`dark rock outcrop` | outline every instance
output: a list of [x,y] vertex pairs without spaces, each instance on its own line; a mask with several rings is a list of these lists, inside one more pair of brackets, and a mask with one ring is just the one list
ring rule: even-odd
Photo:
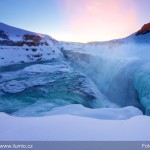
[[143,35],[149,33],[150,33],[150,23],[146,23],[148,24],[144,24],[142,28],[138,31],[137,31],[136,35]]

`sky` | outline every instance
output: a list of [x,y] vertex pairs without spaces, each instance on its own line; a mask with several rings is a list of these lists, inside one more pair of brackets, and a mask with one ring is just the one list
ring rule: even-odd
[[0,21],[7,24],[34,32],[47,34],[58,40],[65,41],[79,42],[100,41],[105,41],[125,37],[135,32],[140,29],[143,24],[150,22],[150,0],[0,0]]

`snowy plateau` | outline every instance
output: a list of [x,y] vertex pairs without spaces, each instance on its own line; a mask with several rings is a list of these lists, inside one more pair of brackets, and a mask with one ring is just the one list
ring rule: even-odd
[[0,121],[0,141],[16,140],[35,141],[33,140],[48,141],[117,141],[150,141],[150,133],[149,129],[150,123],[150,33],[150,23],[145,25],[138,31],[125,38],[103,42],[78,43],[70,42],[58,41],[47,35],[31,32],[0,23]]

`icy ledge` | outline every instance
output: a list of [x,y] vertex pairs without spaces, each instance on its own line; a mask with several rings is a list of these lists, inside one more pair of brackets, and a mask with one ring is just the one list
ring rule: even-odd
[[49,65],[35,64],[37,65],[33,65],[25,68],[23,71],[27,72],[38,73],[45,73],[48,72],[46,73],[61,72],[70,72],[69,66],[65,65],[66,64],[56,65]]
[[146,116],[140,116],[134,117],[128,120],[102,120],[76,116],[68,115],[58,115],[45,117],[25,118],[15,117],[9,116],[1,112],[0,117],[1,122],[0,127],[0,139],[1,141],[16,140],[20,140],[18,141],[25,140],[30,141],[34,140],[47,141],[45,140],[58,141],[70,141],[74,140],[79,141],[83,140],[86,141],[122,141],[132,141],[136,140],[149,141],[150,139],[150,129],[149,131],[150,123],[150,118]]
[[109,120],[122,120],[129,119],[129,118],[141,115],[143,115],[143,114],[138,108],[131,106],[126,107],[122,108],[99,108],[95,109],[87,108],[80,104],[73,104],[71,105],[67,105],[62,107],[58,107],[53,109],[49,112],[44,114],[45,115],[75,115],[83,117],[87,117],[91,118]]

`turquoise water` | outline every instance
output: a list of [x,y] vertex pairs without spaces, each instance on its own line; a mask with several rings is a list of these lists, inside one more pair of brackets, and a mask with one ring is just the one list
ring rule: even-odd
[[[91,57],[89,63],[78,66],[76,63],[70,64],[67,62],[51,61],[53,62],[40,62],[43,68],[49,66],[59,66],[57,71],[52,71],[48,70],[44,71],[38,71],[41,69],[37,67],[37,63],[21,64],[4,67],[0,67],[0,112],[4,112],[12,115],[21,116],[42,116],[54,108],[72,104],[80,104],[86,107],[90,108],[113,107],[119,107],[134,106],[138,108],[143,111],[146,115],[150,115],[150,65],[149,60],[144,60],[140,59],[134,60],[129,60],[113,59],[107,60],[94,57]],[[33,66],[33,70],[37,69],[35,71],[30,70],[26,71],[25,72],[25,68],[31,67],[29,66]],[[61,71],[65,65],[69,71]],[[83,62],[77,61],[81,64]]]
[[[14,65],[0,68],[1,73],[0,84],[1,89],[0,92],[0,111],[5,112],[9,114],[23,116],[40,116],[44,114],[44,112],[50,111],[53,108],[71,104],[81,104],[86,107],[93,108],[93,104],[96,100],[96,95],[95,97],[94,92],[89,92],[91,93],[86,92],[86,88],[92,90],[90,87],[85,87],[85,82],[89,82],[86,76],[74,70],[70,72],[34,72],[24,72],[23,69],[27,67],[36,64],[31,62],[30,64],[18,65]],[[23,90],[18,92],[14,92],[10,91],[13,90],[21,84],[19,83],[23,84]],[[42,65],[56,65],[60,64],[60,62],[41,62]],[[5,89],[1,87],[7,86],[7,84],[11,89],[11,86],[15,87],[8,91],[8,87]],[[11,81],[16,81],[11,85],[9,85]],[[18,84],[14,86],[15,85],[14,84]]]

